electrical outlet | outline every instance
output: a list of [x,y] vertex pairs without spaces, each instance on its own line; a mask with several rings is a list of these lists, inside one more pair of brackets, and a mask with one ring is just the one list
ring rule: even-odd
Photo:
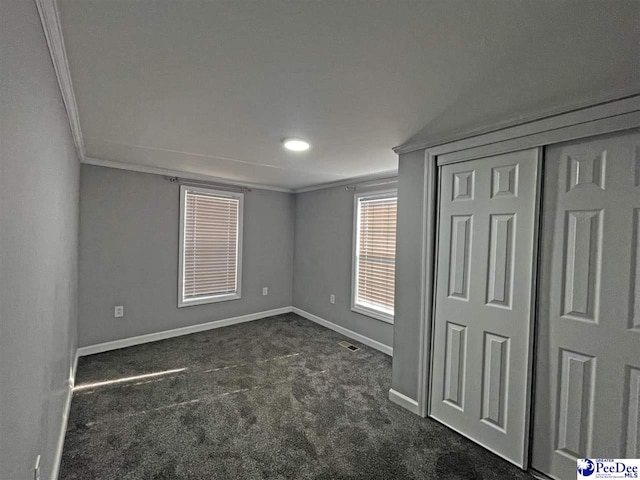
[[263,287],[262,291],[262,295],[264,296],[268,295],[268,287]]
[[116,318],[120,318],[124,316],[124,308],[121,304],[120,306],[115,306],[114,309],[114,317]]
[[335,304],[335,296],[334,294],[330,294],[330,302],[331,304]]
[[36,480],[41,480],[41,476],[40,467],[41,456],[39,455],[38,454],[34,467],[34,474],[33,479]]

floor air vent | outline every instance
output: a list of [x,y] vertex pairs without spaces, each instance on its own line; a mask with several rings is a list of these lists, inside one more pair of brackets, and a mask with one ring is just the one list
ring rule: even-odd
[[339,345],[352,351],[356,351],[360,348],[346,341],[342,341],[338,343],[340,344]]

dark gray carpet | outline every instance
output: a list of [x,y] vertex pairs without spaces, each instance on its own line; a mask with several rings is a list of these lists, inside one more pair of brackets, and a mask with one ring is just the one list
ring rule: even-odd
[[[68,430],[66,435],[60,478],[64,480],[190,479],[314,479],[318,480],[353,479],[479,479],[534,478],[432,420],[420,418],[391,403],[387,398],[391,377],[391,358],[363,345],[356,353],[339,346],[342,336],[293,314],[289,314],[82,358],[79,365]],[[88,384],[180,369],[185,369],[155,377],[145,377],[121,383],[86,388]]]

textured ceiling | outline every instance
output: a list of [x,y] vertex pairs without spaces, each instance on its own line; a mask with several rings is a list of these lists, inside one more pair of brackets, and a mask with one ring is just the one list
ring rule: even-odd
[[[631,91],[640,85],[640,1],[487,0],[461,1],[352,0],[264,1],[58,0],[75,93],[88,157],[181,171],[287,188],[294,188],[397,169],[397,159],[391,148],[419,134],[436,135],[576,103],[614,93]],[[312,149],[300,155],[282,150],[281,138],[299,135],[312,143]]]

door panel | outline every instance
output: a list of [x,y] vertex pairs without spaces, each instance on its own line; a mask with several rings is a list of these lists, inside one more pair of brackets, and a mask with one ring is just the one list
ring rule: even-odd
[[539,149],[528,150],[442,166],[440,172],[440,200],[432,378],[430,415],[522,467],[526,463],[528,404],[531,364],[530,334],[539,162]]
[[640,187],[640,131],[634,131],[564,143],[547,148],[545,159],[543,218],[541,239],[540,288],[538,321],[532,462],[534,468],[554,478],[575,479],[577,458],[637,458],[639,453],[640,333],[638,314],[640,307],[639,235]]

